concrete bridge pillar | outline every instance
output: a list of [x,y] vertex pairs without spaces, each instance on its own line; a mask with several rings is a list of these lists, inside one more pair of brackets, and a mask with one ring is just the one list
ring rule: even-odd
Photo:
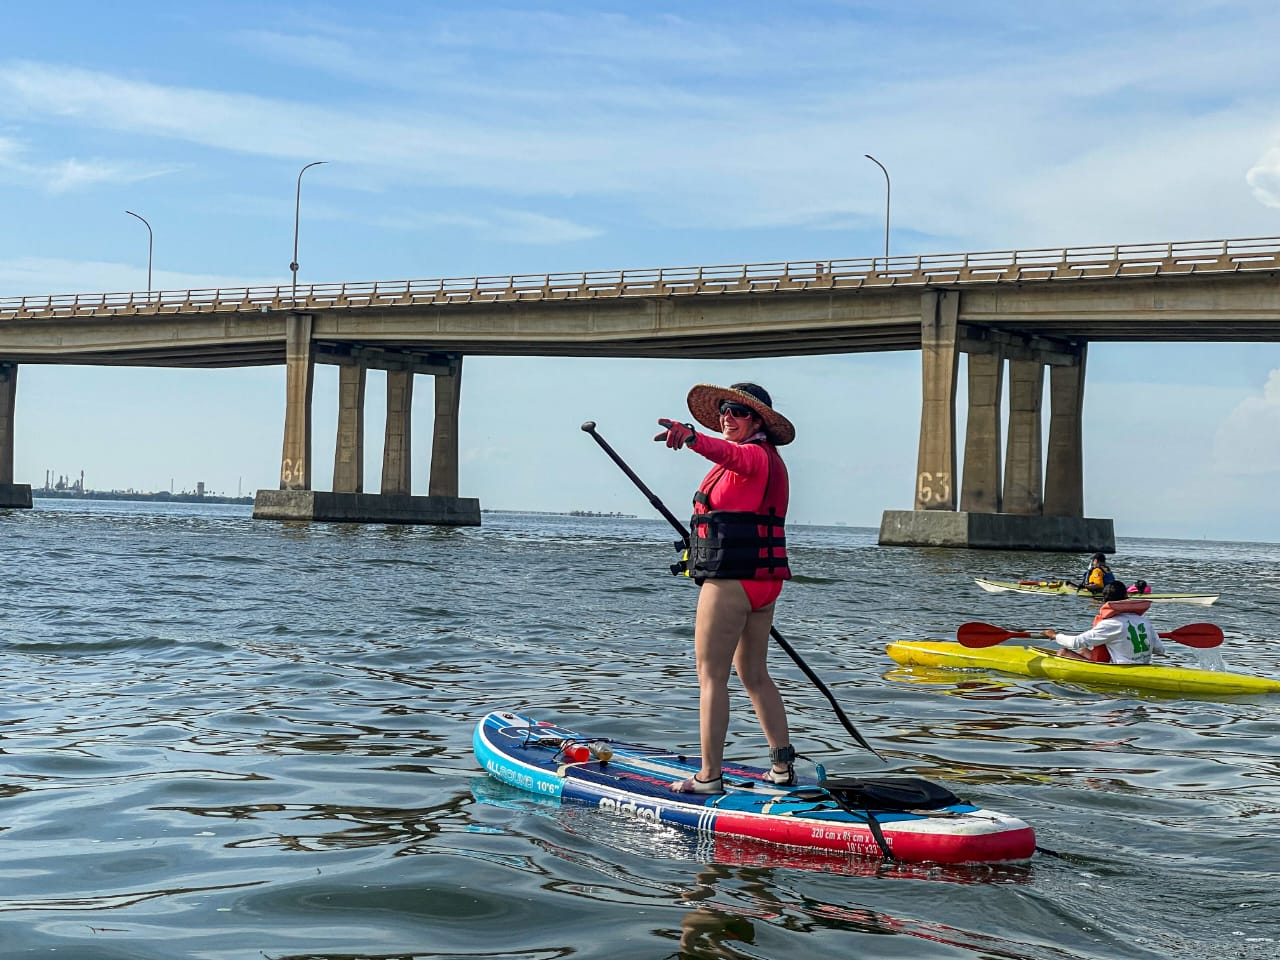
[[435,376],[435,412],[429,488],[429,494],[433,496],[457,497],[459,489],[459,430],[458,426],[461,391],[462,355],[457,355],[450,364],[450,372],[438,372]]
[[14,425],[18,363],[0,362],[0,508],[32,508],[32,501],[30,484],[14,484]]
[[[959,290],[928,290],[921,299],[922,408],[914,510],[885,510],[878,537],[880,545],[1071,551],[1115,551],[1112,520],[1084,518],[1081,426],[1085,345],[1029,333],[961,321],[965,313]],[[967,352],[969,404],[959,511],[955,491],[955,396],[958,352]],[[1044,366],[1051,366],[1052,411],[1048,475],[1045,480],[1042,450]],[[1000,445],[1004,361],[1009,369],[1009,420],[1002,479]]]
[[279,490],[311,490],[311,422],[315,350],[312,335],[313,318],[308,314],[290,313],[286,321],[286,398],[285,425]]
[[413,372],[409,370],[387,370],[387,403],[381,488],[381,494],[409,495],[411,491],[411,422],[413,387]]
[[[452,525],[480,525],[481,519],[478,499],[458,497],[458,418],[460,402],[461,356],[393,351],[357,345],[324,343],[322,356],[339,365],[338,416],[333,492],[313,491],[309,486],[311,382],[317,348],[312,344],[310,318],[299,314],[288,327],[286,425],[281,488],[256,492],[253,517],[278,520]],[[418,372],[436,376],[436,409],[430,496],[412,495],[411,456],[413,377]],[[363,422],[368,368],[387,370],[387,408],[381,491],[376,494],[363,493]]]
[[364,423],[364,408],[367,371],[364,365],[358,362],[353,364],[343,364],[339,366],[338,415],[333,485],[334,492],[363,493]]
[[1040,362],[1012,360],[1010,366],[1009,421],[1003,503],[1005,512],[1020,515],[1039,515],[1043,512],[1042,489],[1042,407],[1044,367]]
[[915,510],[955,511],[956,505],[954,484],[956,460],[955,429],[955,402],[958,354],[957,341],[957,321],[960,295],[957,291],[931,290],[922,294],[922,407],[915,500]]
[[1043,512],[1046,516],[1061,516],[1080,517],[1084,516],[1083,449],[1082,417],[1087,344],[1080,344],[1076,352],[1076,363],[1050,367],[1050,418]]
[[1001,468],[1001,410],[1004,358],[1000,348],[994,345],[988,353],[972,352],[968,355],[968,410],[960,510],[999,514],[1002,507]]

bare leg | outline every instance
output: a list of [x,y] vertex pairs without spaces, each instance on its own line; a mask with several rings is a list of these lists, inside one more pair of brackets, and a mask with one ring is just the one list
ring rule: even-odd
[[746,594],[738,580],[704,581],[700,589],[695,624],[695,654],[700,693],[700,731],[702,762],[698,777],[705,782],[720,777],[729,717],[728,678],[735,654],[747,623],[752,615]]
[[750,613],[737,650],[734,662],[735,668],[752,703],[770,748],[776,749],[790,745],[789,729],[784,703],[778,690],[768,671],[767,658],[774,605]]

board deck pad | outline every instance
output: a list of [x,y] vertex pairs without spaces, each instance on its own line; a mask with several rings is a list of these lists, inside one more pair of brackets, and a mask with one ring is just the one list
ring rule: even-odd
[[700,757],[610,740],[611,759],[569,760],[563,747],[591,744],[593,739],[565,728],[508,711],[494,711],[483,718],[476,727],[472,743],[478,763],[495,779],[539,796],[590,804],[605,812],[719,836],[748,838],[780,845],[882,859],[885,855],[868,820],[872,816],[893,858],[902,862],[967,863],[1014,863],[1029,860],[1035,849],[1034,829],[1019,819],[964,802],[929,811],[873,811],[844,809],[809,780],[792,788],[776,787],[760,779],[764,768],[726,763],[724,767],[725,794],[675,794],[670,784],[694,775],[700,768]]

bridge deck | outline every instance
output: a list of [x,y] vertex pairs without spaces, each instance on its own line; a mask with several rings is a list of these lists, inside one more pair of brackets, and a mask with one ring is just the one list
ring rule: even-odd
[[284,362],[284,314],[297,309],[315,315],[315,338],[329,360],[364,344],[419,354],[426,350],[484,354],[727,357],[917,349],[920,343],[919,293],[929,287],[963,290],[962,322],[1012,333],[1086,340],[1280,340],[1280,237],[876,258],[422,280],[311,284],[275,286],[0,298],[0,359],[20,362],[218,366]]

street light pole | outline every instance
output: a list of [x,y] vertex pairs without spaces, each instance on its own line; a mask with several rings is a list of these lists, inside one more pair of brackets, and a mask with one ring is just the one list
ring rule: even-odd
[[889,251],[890,205],[891,187],[889,173],[883,164],[870,154],[863,155],[881,168],[884,175],[886,183],[885,228],[884,255],[886,272],[889,267]]
[[140,215],[132,211],[126,210],[126,213],[140,220],[147,228],[149,237],[148,250],[147,286],[148,300],[152,291],[152,265],[153,243],[153,234],[151,226],[147,220]]
[[326,161],[315,161],[304,166],[299,172],[297,179],[297,186],[295,204],[295,224],[293,250],[293,256],[290,266],[292,274],[292,283],[291,306],[296,306],[296,296],[297,272],[299,267],[298,258],[299,225],[300,207],[300,195],[302,175],[307,169],[328,162]]

